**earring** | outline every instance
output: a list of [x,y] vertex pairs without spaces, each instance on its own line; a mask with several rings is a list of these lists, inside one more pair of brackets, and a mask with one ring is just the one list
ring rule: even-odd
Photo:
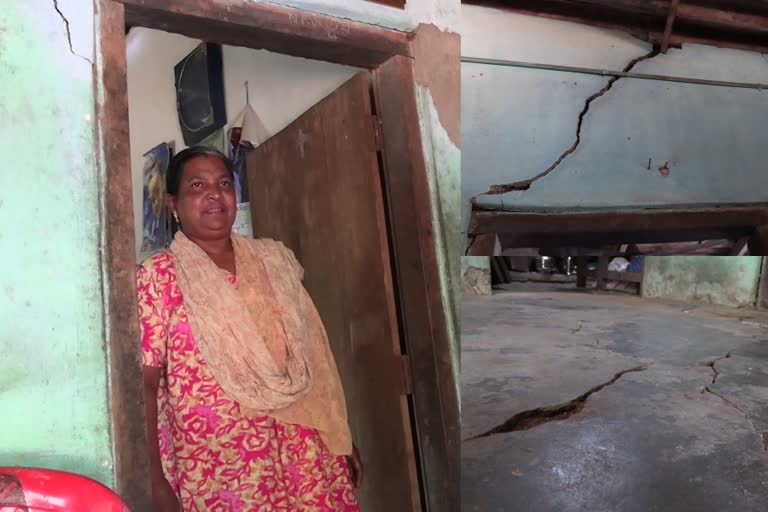
[[176,223],[180,225],[180,221],[178,215],[176,211],[173,211],[173,216],[176,222]]

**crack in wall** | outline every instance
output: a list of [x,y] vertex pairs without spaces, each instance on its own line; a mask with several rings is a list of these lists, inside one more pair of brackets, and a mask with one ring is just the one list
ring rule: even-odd
[[69,21],[60,9],[58,4],[58,0],[52,0],[53,2],[54,8],[62,20],[65,26],[66,33],[69,49],[72,54],[84,60],[93,66],[94,65],[93,61],[82,55],[74,51],[74,49],[72,41],[70,25]]
[[[528,179],[506,184],[492,185],[485,194],[490,195],[504,194],[511,191],[519,190],[521,191],[528,190],[534,182],[546,176],[552,172],[570,155],[577,149],[581,141],[581,131],[584,119],[590,109],[591,103],[598,98],[606,94],[621,77],[615,76],[609,80],[605,86],[586,100],[583,108],[578,117],[576,132],[576,139],[572,145],[564,152],[560,156],[549,168],[533,177]],[[637,64],[645,60],[651,59],[659,54],[659,50],[655,49],[648,53],[632,60],[624,67],[623,72],[630,72]]]
[[712,394],[718,397],[728,405],[737,410],[749,421],[753,429],[760,439],[762,443],[764,451],[768,451],[768,432],[761,431],[749,413],[745,411],[735,403],[725,397],[721,394],[709,388],[709,386],[705,386],[704,391]]
[[541,407],[521,412],[497,426],[481,434],[467,440],[471,440],[509,432],[527,430],[548,422],[564,420],[582,411],[588,398],[593,394],[613,384],[626,373],[644,371],[648,369],[650,364],[638,366],[616,373],[612,379],[589,390],[571,401],[551,406]]
[[714,373],[712,381],[712,384],[714,384],[719,376],[719,372],[715,367],[715,363],[725,358],[730,358],[732,353],[728,352],[724,355],[711,360],[703,360],[698,363],[699,366],[707,366],[711,368]]

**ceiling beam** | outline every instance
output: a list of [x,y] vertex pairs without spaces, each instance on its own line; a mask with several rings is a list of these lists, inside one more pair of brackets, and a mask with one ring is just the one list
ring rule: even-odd
[[662,41],[661,46],[661,53],[666,53],[669,47],[669,43],[675,19],[678,9],[681,0],[672,0],[669,9]]
[[[620,30],[638,38],[662,46],[665,40],[665,32],[661,28],[670,17],[673,0],[462,0],[466,3],[502,9],[523,14],[584,24],[612,30]],[[737,2],[716,3],[709,0],[686,0],[678,3],[676,13],[672,21],[674,30],[670,30],[666,47],[689,43],[705,44],[725,48],[735,48],[761,52],[768,50],[768,4]]]

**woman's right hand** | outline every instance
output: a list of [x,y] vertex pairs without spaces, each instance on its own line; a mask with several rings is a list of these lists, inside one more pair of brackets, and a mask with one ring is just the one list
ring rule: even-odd
[[154,512],[181,512],[181,507],[178,498],[167,480],[164,477],[155,479],[152,484],[152,498],[153,500]]

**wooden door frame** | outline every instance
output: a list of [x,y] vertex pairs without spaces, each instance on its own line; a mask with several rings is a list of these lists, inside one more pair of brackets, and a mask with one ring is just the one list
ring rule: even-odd
[[458,400],[450,350],[447,310],[441,296],[439,260],[427,167],[421,139],[410,34],[295,9],[246,0],[96,0],[97,27],[95,72],[97,156],[100,167],[103,241],[107,349],[110,367],[109,396],[116,490],[134,511],[151,509],[146,455],[143,448],[146,444],[135,279],[135,243],[129,139],[125,23],[169,31],[212,42],[230,44],[371,69],[377,107],[383,128],[383,179],[388,213],[398,307],[410,363],[414,393],[412,399],[426,509],[442,512],[459,511],[459,467]]

